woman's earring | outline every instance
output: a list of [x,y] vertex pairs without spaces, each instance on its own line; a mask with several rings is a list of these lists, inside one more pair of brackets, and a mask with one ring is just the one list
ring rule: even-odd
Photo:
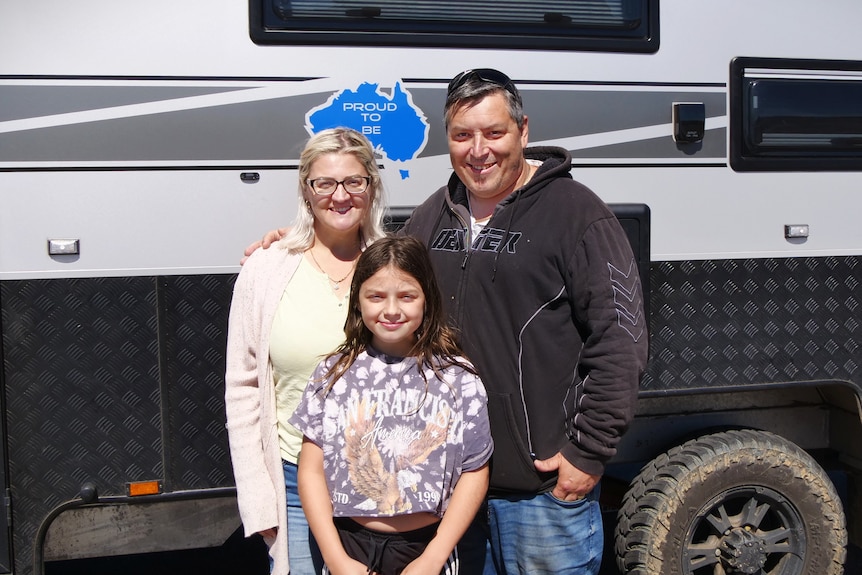
[[308,212],[312,212],[312,207],[309,201],[307,199],[305,202],[305,206]]

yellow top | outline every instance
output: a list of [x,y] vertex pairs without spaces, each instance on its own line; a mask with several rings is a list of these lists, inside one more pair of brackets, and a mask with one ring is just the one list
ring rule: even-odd
[[348,292],[341,298],[332,291],[327,276],[316,269],[303,257],[296,272],[285,289],[277,309],[271,330],[270,349],[270,359],[276,392],[278,431],[280,449],[283,459],[293,463],[297,462],[302,440],[302,434],[286,422],[293,413],[313,371],[321,359],[344,341],[344,325],[348,304]]

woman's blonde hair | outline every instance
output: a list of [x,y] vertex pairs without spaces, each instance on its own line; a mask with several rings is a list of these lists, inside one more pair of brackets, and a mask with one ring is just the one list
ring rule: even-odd
[[349,128],[339,127],[323,130],[314,135],[307,143],[301,154],[298,175],[298,203],[297,214],[286,235],[280,243],[281,247],[292,252],[301,252],[310,248],[314,240],[314,217],[306,196],[308,186],[307,181],[313,164],[322,156],[328,154],[352,154],[364,167],[371,179],[367,190],[369,205],[360,224],[360,244],[365,247],[387,234],[382,223],[386,212],[386,203],[380,175],[371,144],[361,133]]

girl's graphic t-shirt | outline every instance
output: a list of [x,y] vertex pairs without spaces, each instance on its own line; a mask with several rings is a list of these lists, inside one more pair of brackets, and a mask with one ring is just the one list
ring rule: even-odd
[[442,516],[460,473],[477,469],[489,461],[493,448],[488,421],[486,392],[478,377],[458,366],[442,368],[442,380],[427,366],[422,367],[423,378],[415,358],[395,358],[370,348],[359,355],[348,371],[327,391],[328,383],[322,378],[336,357],[322,363],[316,369],[290,422],[323,451],[325,472],[335,517],[375,517],[427,512]]

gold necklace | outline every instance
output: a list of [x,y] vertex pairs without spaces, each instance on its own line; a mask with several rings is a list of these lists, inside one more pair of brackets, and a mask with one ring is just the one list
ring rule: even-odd
[[333,290],[336,291],[339,289],[340,285],[354,270],[356,259],[355,257],[352,261],[352,265],[349,271],[341,278],[336,280],[330,277],[317,260],[313,252],[313,249],[309,248],[309,252],[314,262],[320,270],[327,278],[330,282]]

